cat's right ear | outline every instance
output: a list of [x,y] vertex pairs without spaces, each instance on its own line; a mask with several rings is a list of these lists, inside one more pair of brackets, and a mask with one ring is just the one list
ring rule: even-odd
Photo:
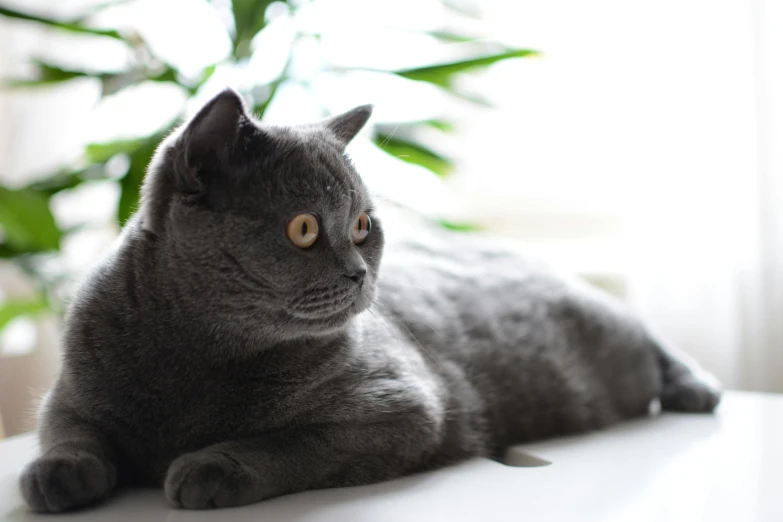
[[234,147],[242,124],[249,119],[241,96],[234,89],[226,88],[205,105],[186,126],[180,141],[180,158],[177,169],[178,182],[183,190],[194,191],[201,189],[203,181],[202,176],[228,158]]

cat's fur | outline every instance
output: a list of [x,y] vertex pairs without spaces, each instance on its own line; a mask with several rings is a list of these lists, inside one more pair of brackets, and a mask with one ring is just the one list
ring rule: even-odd
[[[116,249],[86,282],[70,308],[64,340],[64,368],[42,411],[40,434],[43,455],[25,469],[20,484],[27,503],[36,511],[58,512],[102,501],[121,484],[162,486],[172,505],[188,508],[234,506],[307,489],[366,484],[454,463],[471,457],[496,455],[509,445],[540,438],[597,429],[626,418],[645,415],[652,399],[659,397],[664,408],[708,413],[716,406],[720,394],[708,376],[663,346],[616,302],[585,285],[559,277],[539,263],[483,237],[450,233],[419,219],[407,220],[407,230],[388,238],[383,266],[384,226],[364,185],[344,155],[345,146],[368,120],[370,107],[361,107],[320,124],[290,128],[261,125],[248,116],[238,95],[227,89],[160,147],[149,169],[140,209],[124,230]],[[305,211],[318,215],[322,234],[310,249],[300,250],[285,236],[288,220]],[[351,242],[351,226],[362,210],[372,215],[372,230],[359,247]]]

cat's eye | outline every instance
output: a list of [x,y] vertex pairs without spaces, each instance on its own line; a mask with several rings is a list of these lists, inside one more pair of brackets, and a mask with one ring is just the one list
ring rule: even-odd
[[294,245],[300,248],[308,248],[314,244],[318,236],[319,230],[319,226],[317,218],[313,214],[307,213],[295,216],[289,223],[287,227],[287,235]]
[[353,225],[351,234],[352,240],[355,244],[361,244],[365,240],[371,229],[371,221],[369,216],[366,212],[362,212]]

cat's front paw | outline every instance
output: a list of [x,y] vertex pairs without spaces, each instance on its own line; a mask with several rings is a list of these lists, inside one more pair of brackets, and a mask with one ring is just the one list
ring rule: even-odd
[[250,469],[226,454],[205,450],[184,455],[175,460],[169,468],[164,485],[165,494],[170,503],[177,507],[191,509],[204,509],[237,506],[255,502],[263,498],[257,475]]
[[95,455],[87,451],[70,450],[52,450],[28,465],[21,475],[20,486],[23,497],[32,510],[38,512],[60,512],[86,506],[103,500],[110,495],[116,485],[116,470],[113,465],[105,462]]

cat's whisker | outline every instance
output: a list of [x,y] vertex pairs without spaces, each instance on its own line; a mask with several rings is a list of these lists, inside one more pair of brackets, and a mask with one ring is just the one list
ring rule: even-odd
[[400,124],[398,123],[397,123],[391,133],[381,142],[380,147],[381,148],[382,148],[387,145],[398,129]]
[[[402,282],[397,279],[394,283],[395,286],[398,286],[412,288],[424,291],[428,291],[427,289],[410,283]],[[378,272],[368,265],[368,269],[377,281]]]
[[395,286],[397,286],[416,289],[424,291],[428,291],[427,289],[413,284],[397,281],[394,282]]
[[248,290],[256,292],[260,291],[263,292],[267,292],[268,288],[259,285],[257,281],[253,280],[239,279],[235,281]]
[[[392,313],[396,313],[391,310],[389,305],[383,302],[379,295],[373,302],[383,307]],[[426,326],[430,328],[434,333],[440,333],[440,331],[424,320],[418,317],[418,321],[422,323]],[[395,312],[408,322],[411,322],[409,317],[400,310]]]

